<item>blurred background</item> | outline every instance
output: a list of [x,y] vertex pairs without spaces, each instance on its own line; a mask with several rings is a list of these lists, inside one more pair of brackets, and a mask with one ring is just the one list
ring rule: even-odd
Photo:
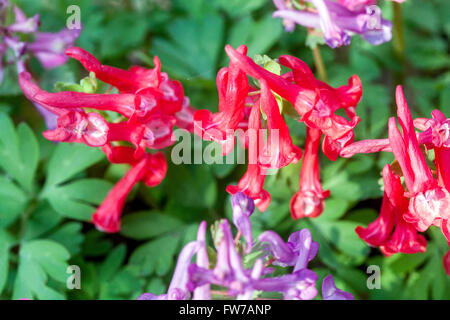
[[[0,87],[0,112],[8,114],[15,125],[22,147],[33,148],[38,163],[30,189],[25,192],[3,192],[7,187],[0,188],[0,259],[0,298],[11,299],[32,291],[38,298],[99,299],[134,299],[143,292],[162,293],[166,291],[179,252],[183,244],[195,238],[198,223],[203,219],[211,223],[223,217],[230,217],[229,195],[224,191],[227,185],[238,181],[246,169],[245,165],[175,165],[169,162],[167,178],[157,188],[136,187],[125,205],[122,231],[118,234],[109,235],[99,232],[83,218],[99,204],[111,187],[126,171],[125,166],[108,164],[101,152],[80,146],[73,148],[51,143],[43,139],[41,133],[45,128],[42,118],[18,87],[13,66],[5,68],[5,78]],[[27,15],[41,14],[41,31],[56,31],[65,26],[68,6],[74,4],[80,7],[83,30],[76,44],[94,54],[102,63],[122,68],[135,64],[152,67],[152,57],[157,54],[162,62],[162,70],[181,82],[194,108],[216,110],[218,101],[215,78],[218,68],[229,64],[223,46],[247,44],[250,58],[262,53],[274,58],[284,53],[303,59],[315,71],[313,57],[306,29],[298,26],[292,34],[284,32],[281,20],[270,17],[276,6],[269,0],[120,0],[50,1],[23,0],[12,2],[20,6]],[[332,191],[324,213],[317,219],[292,220],[289,211],[289,200],[297,189],[301,162],[290,165],[267,177],[265,186],[272,196],[272,202],[265,213],[255,212],[252,218],[255,235],[267,229],[278,231],[285,240],[291,232],[307,226],[320,246],[319,255],[309,265],[321,276],[332,272],[339,287],[354,294],[356,299],[450,299],[450,278],[443,272],[442,257],[449,247],[438,229],[433,227],[427,232],[428,246],[426,253],[410,255],[399,254],[386,258],[359,239],[354,230],[357,225],[365,226],[378,216],[382,195],[380,170],[394,158],[389,152],[332,161],[321,157],[321,177],[324,188]],[[394,95],[395,85],[402,84],[413,116],[429,117],[432,110],[438,108],[450,117],[450,0],[409,0],[402,4],[396,20],[393,41],[374,47],[358,37],[353,37],[350,46],[336,49],[320,46],[330,86],[346,85],[348,77],[356,73],[363,81],[363,97],[356,111],[362,120],[356,130],[356,140],[387,137],[387,121],[395,112]],[[65,65],[45,71],[36,60],[30,60],[29,67],[42,88],[52,91],[57,80],[77,83],[88,74],[77,61],[69,60]],[[51,269],[76,264],[82,269],[82,290],[66,290],[64,279],[52,277]],[[366,283],[369,264],[381,267],[381,289],[368,290]],[[290,118],[288,122],[295,144],[304,147],[305,126]],[[64,159],[71,151],[77,155],[75,176],[64,176]],[[394,7],[391,1],[380,1],[383,17],[394,22]],[[52,247],[50,256],[43,258],[34,253],[46,246]],[[37,142],[31,146],[25,143],[33,132]],[[26,123],[33,130],[25,135],[20,123]],[[0,132],[5,138],[10,128],[3,123]],[[41,190],[51,189],[52,195],[43,198]],[[44,286],[34,283],[37,279],[46,279]],[[83,183],[87,179],[95,179],[96,183]],[[8,174],[1,169],[2,178]],[[1,178],[0,186],[7,185]]]

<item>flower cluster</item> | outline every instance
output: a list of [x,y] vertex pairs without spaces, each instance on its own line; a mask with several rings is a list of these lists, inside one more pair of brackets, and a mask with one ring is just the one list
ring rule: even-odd
[[337,2],[332,0],[273,0],[277,10],[273,13],[273,17],[278,18],[282,18],[286,31],[291,32],[295,29],[295,25],[298,24],[311,29],[318,29],[322,31],[325,43],[330,47],[334,48],[350,44],[351,36],[356,33],[373,45],[377,45],[391,40],[392,36],[392,25],[390,21],[383,19],[379,7],[375,8],[376,0],[338,0]]
[[[57,125],[55,129],[45,131],[43,134],[46,139],[53,141],[82,143],[92,147],[101,147],[111,163],[123,163],[131,165],[131,168],[109,193],[92,218],[98,229],[108,232],[117,232],[120,228],[120,216],[127,196],[135,184],[141,181],[150,187],[158,185],[164,178],[167,170],[167,164],[163,152],[153,153],[146,152],[147,148],[155,150],[163,149],[175,142],[172,132],[174,125],[189,130],[193,128],[193,109],[189,104],[189,99],[185,97],[180,83],[169,78],[167,74],[161,71],[161,65],[158,57],[154,58],[155,69],[148,69],[137,66],[124,70],[102,64],[91,54],[80,48],[73,47],[66,50],[67,55],[80,61],[82,65],[99,79],[117,89],[120,93],[91,93],[71,91],[52,93],[41,90],[32,80],[28,71],[19,74],[19,83],[26,97],[30,100],[42,106],[49,112],[57,116]],[[122,116],[112,123],[106,120],[109,116],[109,112],[117,113]]]
[[[192,298],[196,300],[205,300],[217,296],[232,297],[238,299],[248,300],[256,297],[262,292],[275,292],[280,294],[286,299],[310,300],[316,297],[317,293],[316,284],[318,277],[312,270],[308,269],[308,262],[314,258],[318,251],[318,244],[313,241],[309,229],[304,229],[294,232],[285,243],[276,232],[270,231],[264,232],[258,237],[258,241],[255,245],[249,236],[251,229],[249,218],[254,209],[253,200],[239,192],[232,196],[233,220],[239,234],[233,239],[230,223],[225,219],[218,223],[213,236],[216,253],[215,266],[210,268],[206,239],[206,221],[200,224],[196,241],[188,243],[181,252],[167,293],[157,296],[151,293],[142,294],[138,299],[143,300],[183,300]],[[322,297],[326,300],[353,300],[353,295],[336,288],[333,277],[329,275],[323,279],[322,288]],[[274,272],[270,264],[286,267],[293,267],[292,272],[279,276],[269,276]],[[246,245],[246,250],[239,250],[239,237],[244,234]],[[250,253],[249,249],[253,250],[252,255],[258,257],[249,263],[247,257],[244,252]],[[269,250],[255,250],[260,244],[269,244]],[[190,262],[195,255],[196,263]],[[213,290],[217,287],[225,290]]]
[[[3,77],[2,56],[5,55],[7,64],[16,63],[18,73],[25,71],[25,61],[27,56],[34,56],[39,60],[43,67],[49,69],[61,65],[67,61],[67,56],[63,54],[66,48],[72,46],[74,42],[78,37],[81,30],[77,29],[70,30],[65,28],[56,33],[38,32],[38,28],[40,23],[39,15],[28,18],[19,7],[15,6],[13,8],[15,20],[12,24],[6,26],[7,15],[10,3],[6,0],[0,0],[0,84]],[[22,41],[20,34],[28,34],[33,36],[33,41],[29,42]],[[11,50],[12,56],[8,57],[8,49]]]
[[[422,252],[426,250],[426,239],[417,232],[425,232],[432,225],[439,227],[450,245],[450,121],[440,110],[433,110],[431,119],[420,118],[413,120],[403,93],[402,86],[398,86],[396,91],[397,113],[402,132],[397,128],[397,120],[393,117],[389,119],[389,139],[384,139],[359,141],[349,145],[341,150],[341,156],[350,157],[357,153],[369,153],[383,151],[393,152],[400,169],[395,174],[391,166],[387,165],[383,170],[384,196],[380,216],[366,228],[357,227],[356,231],[361,238],[371,245],[380,247],[383,253],[387,255],[399,252],[408,253]],[[429,166],[427,162],[427,155],[430,150],[434,151],[434,157],[435,173]],[[401,183],[400,175],[404,178],[405,189]],[[421,132],[416,134],[415,127]]]
[[[323,201],[330,193],[322,189],[319,177],[318,153],[322,136],[322,150],[329,159],[335,160],[343,147],[354,141],[353,130],[360,120],[355,111],[362,94],[361,80],[355,75],[350,78],[347,84],[336,89],[315,78],[308,66],[298,58],[286,55],[280,56],[277,61],[283,66],[292,70],[283,74],[272,73],[256,63],[246,55],[247,48],[243,45],[235,50],[228,45],[226,51],[230,59],[230,66],[219,71],[217,78],[219,97],[219,112],[213,114],[207,110],[200,110],[195,113],[194,118],[195,131],[205,139],[221,143],[223,155],[229,153],[234,145],[234,131],[238,129],[244,130],[246,134],[243,138],[243,144],[248,150],[248,170],[236,186],[228,186],[227,191],[232,194],[242,192],[254,200],[260,211],[264,211],[270,203],[270,194],[263,188],[266,170],[273,168],[277,169],[298,161],[302,154],[300,148],[294,145],[278,104],[279,98],[291,104],[298,116],[299,121],[307,126],[307,136],[300,182],[300,190],[293,197],[291,203],[291,213],[295,219],[306,217],[317,217],[323,210]],[[266,139],[257,138],[255,143],[248,143],[252,136],[268,131],[270,136]],[[246,76],[256,79],[259,85],[252,86]],[[335,114],[342,108],[348,118]],[[263,127],[261,117],[266,116]]]

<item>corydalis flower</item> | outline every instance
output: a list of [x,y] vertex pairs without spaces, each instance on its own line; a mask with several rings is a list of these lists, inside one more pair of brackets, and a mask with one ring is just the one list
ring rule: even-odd
[[384,255],[388,256],[398,252],[410,254],[426,251],[426,239],[416,231],[414,226],[404,220],[403,215],[407,213],[409,204],[408,200],[404,195],[404,190],[400,181],[400,178],[393,173],[389,165],[386,165],[383,170],[384,194],[382,205],[379,217],[366,228],[358,227],[355,230],[359,237],[369,244],[380,248]]
[[323,279],[322,286],[322,294],[323,300],[353,300],[354,298],[352,294],[339,289],[335,286],[335,283],[333,278],[332,275],[328,275]]
[[300,175],[299,187],[300,189],[292,198],[290,204],[290,211],[293,218],[296,219],[307,217],[313,218],[318,216],[324,211],[324,199],[329,196],[329,190],[324,191],[321,185],[319,175],[319,164],[318,153],[320,144],[320,140],[322,135],[320,130],[307,127],[307,134],[305,150]]
[[[291,56],[284,55],[279,57],[279,63],[293,71],[280,76],[273,73],[261,67],[248,57],[234,50],[231,46],[227,45],[225,49],[231,60],[250,76],[261,81],[265,81],[270,89],[292,104],[300,117],[300,121],[304,122],[308,127],[319,129],[324,135],[322,149],[326,156],[333,160],[337,158],[341,149],[353,142],[354,135],[353,130],[359,122],[359,118],[356,114],[355,109],[362,95],[362,88],[360,79],[355,75],[350,78],[347,85],[338,88],[334,88],[316,79],[307,65],[301,60]],[[350,120],[336,114],[338,109],[343,109]]]
[[[164,178],[168,169],[164,153],[149,154],[146,149],[162,149],[174,143],[173,126],[177,124],[184,128],[192,130],[193,126],[192,108],[189,104],[189,99],[185,99],[181,84],[170,79],[161,69],[159,59],[155,57],[155,68],[149,69],[135,66],[125,70],[103,65],[91,54],[80,48],[69,48],[66,52],[70,56],[78,60],[90,71],[100,76],[102,80],[117,88],[121,92],[117,94],[104,94],[70,91],[51,93],[40,89],[32,80],[28,72],[19,73],[19,85],[27,98],[58,118],[56,128],[43,132],[44,137],[51,141],[81,143],[94,147],[101,147],[110,162],[127,164],[132,167],[113,188],[93,215],[92,220],[98,229],[107,232],[117,232],[120,228],[120,218],[128,194],[138,182],[143,182],[150,187],[157,186]],[[106,113],[99,114],[103,111],[112,111],[122,116],[119,122],[108,122]],[[130,143],[133,147],[116,145],[120,142]]]
[[[143,181],[149,186],[156,186],[164,179],[167,169],[167,164],[163,153],[157,153],[152,155],[147,154],[139,161],[132,165],[132,167],[110,191],[97,210],[92,217],[93,222],[99,230],[110,233],[114,233],[120,231],[120,218],[125,201],[127,196],[132,189],[139,181]],[[127,159],[132,158],[129,155]],[[133,152],[132,148],[128,149]]]
[[312,260],[316,255],[318,251],[319,245],[318,243],[313,241],[310,231],[307,229],[302,229],[302,230],[292,233],[288,239],[287,243],[284,242],[278,234],[272,231],[264,231],[258,238],[259,241],[269,243],[272,256],[274,260],[273,264],[283,266],[293,266],[295,271],[306,269],[308,262]]
[[389,119],[389,141],[394,154],[402,170],[408,190],[408,196],[410,199],[408,211],[404,216],[405,221],[414,224],[419,231],[425,231],[433,224],[443,227],[441,222],[450,220],[450,193],[444,188],[440,186],[427,165],[424,156],[420,150],[411,115],[405,99],[403,93],[401,86],[397,87],[396,97],[398,109],[397,113],[403,133],[402,136],[397,127],[395,118]]
[[158,296],[151,293],[145,293],[138,297],[138,300],[186,300],[190,298],[190,292],[187,287],[188,281],[188,271],[187,269],[192,259],[197,252],[200,248],[202,244],[198,241],[194,241],[187,244],[183,249],[179,255],[174,273],[170,284],[167,293]]
[[[267,231],[260,235],[259,239],[271,245],[271,258],[264,263],[264,259],[269,258],[269,254],[263,249],[254,249],[250,254],[257,257],[255,260],[237,248],[229,222],[222,219],[213,230],[214,245],[216,249],[216,265],[210,268],[206,244],[206,222],[202,222],[199,227],[196,241],[188,243],[180,253],[172,280],[168,290],[165,294],[157,296],[151,293],[142,294],[138,299],[143,300],[189,299],[193,295],[193,299],[211,299],[212,295],[218,295],[246,300],[255,299],[255,291],[277,292],[283,295],[284,299],[292,299],[309,300],[314,298],[317,294],[316,282],[318,278],[316,273],[307,268],[307,263],[317,255],[318,244],[312,240],[311,233],[306,228],[292,234],[286,244],[274,231]],[[353,299],[352,295],[336,288],[333,280],[328,280],[323,283],[323,299]],[[234,210],[249,216],[254,208],[252,201],[239,192],[232,199],[232,205]],[[271,276],[274,270],[269,264],[287,267],[293,266],[293,272],[280,276]],[[224,288],[227,291],[210,291],[212,285]],[[196,254],[196,262],[192,261]],[[236,223],[239,227],[242,223]]]
[[246,242],[246,251],[248,254],[251,250],[253,243],[253,239],[250,218],[255,208],[254,201],[241,192],[238,192],[233,195],[231,200],[233,213],[233,222],[243,236]]
[[316,10],[310,10],[308,6],[301,10],[294,9],[290,6],[281,4],[281,1],[274,1],[278,10],[274,12],[273,17],[278,18],[283,18],[284,23],[288,31],[292,31],[292,24],[295,23],[310,28],[322,30],[326,44],[332,48],[335,48],[344,45],[348,45],[352,34],[358,34],[371,44],[377,45],[391,40],[392,35],[391,32],[392,27],[391,23],[380,16],[373,15],[368,6],[351,6],[351,9],[342,4],[329,0],[309,0],[314,6]]

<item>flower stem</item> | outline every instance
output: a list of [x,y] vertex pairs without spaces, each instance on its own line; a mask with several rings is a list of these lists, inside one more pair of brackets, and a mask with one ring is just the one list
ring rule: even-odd
[[317,45],[313,48],[312,49],[314,61],[318,74],[319,79],[322,81],[327,82],[327,75],[325,65],[323,61],[319,46]]
[[403,18],[401,4],[393,1],[394,22],[393,33],[393,40],[392,42],[394,53],[399,62],[401,67],[400,71],[396,72],[395,77],[397,84],[403,84],[404,79],[405,61],[405,48],[404,41],[403,22]]

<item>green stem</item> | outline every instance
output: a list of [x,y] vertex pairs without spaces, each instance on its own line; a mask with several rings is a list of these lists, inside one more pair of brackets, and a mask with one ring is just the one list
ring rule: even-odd
[[394,27],[393,25],[393,38],[392,42],[394,53],[400,64],[401,68],[395,75],[395,79],[397,84],[403,84],[404,80],[405,62],[405,52],[404,37],[403,22],[403,18],[401,4],[393,1],[394,22],[393,20]]
[[324,82],[327,82],[327,75],[325,65],[323,61],[319,46],[317,45],[312,49],[314,61],[318,74],[319,79]]

